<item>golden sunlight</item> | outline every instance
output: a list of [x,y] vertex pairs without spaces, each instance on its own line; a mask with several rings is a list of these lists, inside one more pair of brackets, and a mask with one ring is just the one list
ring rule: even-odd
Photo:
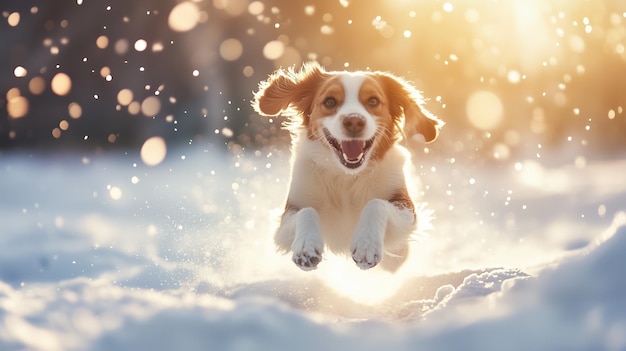
[[544,6],[549,6],[545,1],[537,0],[527,0],[523,1],[517,1],[513,2],[514,22],[516,26],[517,42],[513,42],[509,45],[518,45],[518,51],[521,56],[521,64],[525,70],[537,69],[536,61],[547,54],[555,46],[554,37],[554,32],[550,30],[543,17]]

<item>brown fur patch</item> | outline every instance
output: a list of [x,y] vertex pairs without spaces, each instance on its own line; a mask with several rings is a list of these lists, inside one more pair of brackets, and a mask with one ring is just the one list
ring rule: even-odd
[[275,116],[283,114],[295,118],[301,118],[304,125],[309,124],[308,116],[310,115],[312,102],[314,95],[320,84],[328,78],[329,74],[322,70],[320,66],[316,63],[310,63],[304,65],[298,73],[292,68],[287,70],[279,69],[271,75],[264,81],[259,84],[259,89],[255,95],[252,104],[255,111],[262,115],[269,116]]
[[384,72],[371,73],[381,80],[390,99],[390,112],[393,117],[401,120],[404,116],[404,127],[402,131],[406,138],[410,138],[414,135],[419,134],[423,135],[426,142],[432,142],[437,138],[439,131],[444,124],[441,120],[436,117],[422,107],[424,100],[419,91],[403,79]]
[[409,209],[413,214],[415,220],[416,218],[415,207],[413,202],[411,198],[408,193],[408,191],[406,188],[402,188],[395,193],[388,201],[398,208],[401,209]]

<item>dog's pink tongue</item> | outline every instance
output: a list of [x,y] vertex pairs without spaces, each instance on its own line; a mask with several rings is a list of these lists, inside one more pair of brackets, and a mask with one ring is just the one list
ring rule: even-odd
[[357,161],[361,158],[365,145],[365,141],[357,140],[351,140],[347,141],[341,141],[341,145],[344,156],[348,161]]

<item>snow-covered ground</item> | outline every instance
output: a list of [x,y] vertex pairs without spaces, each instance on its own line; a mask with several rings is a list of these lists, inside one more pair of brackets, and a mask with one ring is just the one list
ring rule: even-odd
[[381,271],[360,271],[349,258],[327,256],[316,272],[302,272],[292,264],[289,257],[275,254],[271,238],[287,192],[288,158],[285,152],[248,154],[238,157],[192,147],[169,150],[169,157],[157,167],[146,167],[136,153],[106,154],[86,157],[78,154],[48,155],[0,153],[0,350],[330,350],[626,350],[626,212],[626,160],[598,160],[546,166],[536,160],[506,162],[478,167],[459,159],[427,158],[416,173],[423,187],[421,198],[435,214],[429,234],[415,239],[409,261],[395,276]]

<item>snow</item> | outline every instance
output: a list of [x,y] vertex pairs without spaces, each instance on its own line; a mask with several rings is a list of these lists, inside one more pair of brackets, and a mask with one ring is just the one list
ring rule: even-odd
[[618,175],[626,173],[626,161],[588,159],[583,166],[540,163],[532,160],[507,163],[496,172],[488,166],[478,168],[466,162],[445,162],[426,157],[415,175],[421,181],[426,209],[436,213],[429,234],[415,239],[409,263],[395,275],[380,271],[361,271],[347,258],[327,255],[316,272],[300,272],[287,257],[274,252],[271,236],[284,201],[289,168],[286,153],[228,155],[193,147],[169,150],[164,162],[152,168],[143,164],[139,153],[84,155],[70,154],[33,156],[17,153],[0,154],[0,223],[0,350],[190,350],[199,349],[240,350],[261,349],[336,350],[413,349],[552,350],[626,350],[626,277],[622,271],[626,263],[626,216],[624,202],[626,186]]

